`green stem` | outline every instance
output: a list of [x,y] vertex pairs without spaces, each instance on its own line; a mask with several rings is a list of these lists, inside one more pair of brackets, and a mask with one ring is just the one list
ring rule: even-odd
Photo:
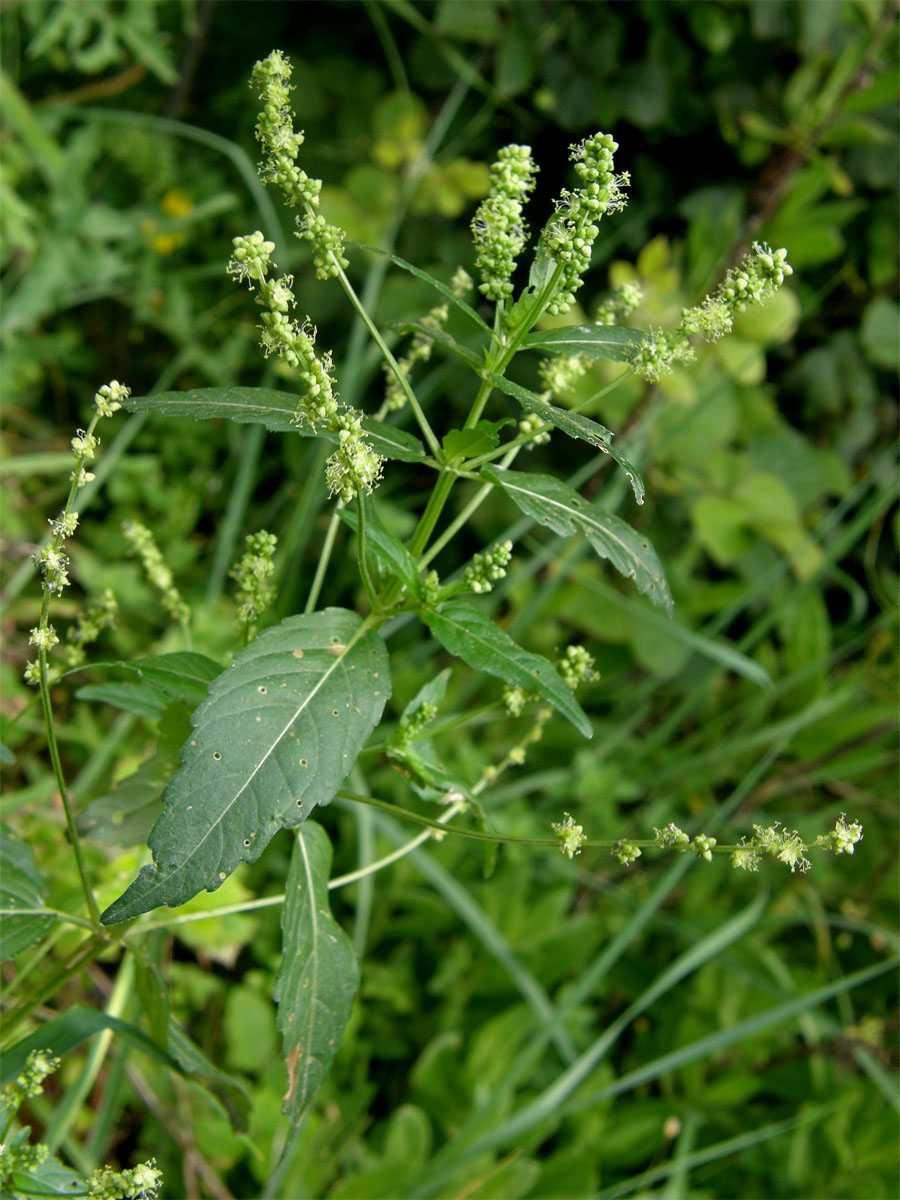
[[[329,255],[335,273],[352,305],[368,330],[370,335],[394,374],[415,416],[421,431],[433,455],[440,461],[441,447],[414,393],[407,377],[390,350],[349,280],[337,255],[331,250]],[[307,206],[307,216],[314,216],[314,211],[311,206]]]
[[[486,498],[493,490],[493,484],[484,484],[423,555],[419,561],[420,568],[426,566],[444,547],[468,521],[472,515]],[[504,469],[512,463],[521,448],[521,444],[508,447],[507,452],[500,465]]]
[[[80,839],[75,824],[72,806],[62,767],[53,721],[52,705],[49,692],[47,658],[46,650],[41,649],[39,655],[39,685],[44,716],[47,742],[56,783],[63,805],[67,826],[75,857],[81,885],[90,918],[94,928],[100,928],[100,912],[91,887]],[[45,592],[45,603],[48,598]]]
[[330,522],[319,558],[315,574],[304,610],[304,614],[309,614],[315,609],[324,580],[331,554],[333,549],[340,520],[337,509],[332,513]]

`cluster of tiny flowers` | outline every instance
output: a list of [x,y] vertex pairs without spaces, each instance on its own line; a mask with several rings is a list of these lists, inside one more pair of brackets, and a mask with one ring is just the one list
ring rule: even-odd
[[338,448],[328,459],[326,465],[326,482],[330,495],[337,497],[345,504],[350,502],[356,494],[369,494],[374,490],[381,478],[384,460],[365,440],[362,431],[360,415],[345,410],[337,417]]
[[626,282],[599,305],[595,317],[595,325],[608,326],[614,325],[627,318],[643,301],[643,291],[636,282]]
[[522,215],[523,206],[532,190],[537,169],[528,146],[512,144],[502,149],[491,169],[491,184],[488,196],[478,208],[471,226],[476,253],[476,262],[482,281],[479,290],[490,300],[501,301],[510,296],[513,290],[511,281],[517,258],[525,244],[527,234]]
[[133,550],[140,558],[146,574],[151,584],[159,591],[164,607],[176,621],[183,625],[187,624],[190,618],[190,609],[181,597],[175,585],[172,572],[165,562],[150,530],[138,521],[125,521],[122,526],[123,533],[131,544]]
[[701,834],[692,839],[688,834],[673,823],[669,823],[664,829],[655,829],[655,844],[661,848],[692,852],[706,861],[711,862],[713,856],[712,852],[717,843],[716,838]]
[[582,353],[572,355],[559,355],[551,356],[541,362],[539,369],[539,376],[545,391],[554,397],[560,397],[569,391],[586,373],[590,366],[590,359]]
[[535,698],[534,694],[528,693],[520,687],[505,686],[503,694],[503,701],[508,714],[517,719],[522,713],[527,703]]
[[[73,536],[78,526],[79,514],[72,507],[78,490],[93,479],[94,475],[86,470],[85,463],[93,461],[100,440],[93,432],[101,418],[114,415],[131,394],[128,387],[114,380],[98,389],[94,397],[95,413],[87,431],[79,430],[71,442],[75,465],[70,477],[71,485],[66,507],[57,517],[49,519],[53,539],[34,554],[33,560],[40,573],[45,597],[39,628],[31,631],[30,643],[45,652],[60,641],[47,621],[47,602],[50,597],[59,596],[70,583],[68,572],[69,558],[62,550],[63,541]],[[37,684],[40,679],[40,663],[27,662],[24,677],[29,684]]]
[[[805,857],[806,845],[798,831],[785,829],[777,822],[768,827],[754,825],[754,834],[748,842],[743,842],[738,850],[745,851],[749,848],[761,856],[768,855],[790,867],[792,873],[797,870],[805,874],[810,868],[810,861]],[[745,853],[739,856],[745,861],[733,862],[733,865],[749,870],[757,869],[750,862]]]
[[558,314],[566,313],[575,301],[575,293],[583,282],[582,275],[589,266],[592,248],[599,231],[598,222],[604,214],[622,209],[626,202],[622,191],[631,181],[627,174],[616,175],[613,171],[613,155],[618,146],[610,135],[598,133],[571,149],[571,155],[582,184],[575,192],[564,190],[556,203],[556,213],[542,233],[542,247],[562,270],[557,290],[548,307],[549,313]]
[[661,330],[653,331],[649,338],[635,348],[630,361],[636,373],[654,383],[677,362],[688,361],[695,356],[688,337],[698,335],[707,341],[716,341],[731,331],[735,314],[752,304],[762,303],[778,289],[793,272],[787,261],[787,252],[784,248],[774,251],[767,244],[754,243],[752,250],[737,268],[730,269],[721,285],[697,306],[683,310],[681,322],[674,331],[667,333]]
[[519,435],[530,440],[525,444],[527,450],[531,450],[537,446],[548,443],[551,439],[550,428],[535,414],[529,414],[519,421],[518,428]]
[[423,605],[428,606],[433,606],[440,600],[441,586],[440,578],[436,570],[429,570],[420,577],[419,588],[420,598]]
[[287,204],[304,209],[303,216],[298,219],[298,235],[312,244],[317,277],[324,279],[334,276],[348,264],[343,252],[343,231],[327,222],[317,211],[322,184],[320,180],[311,178],[297,166],[295,161],[304,139],[303,131],[294,131],[290,99],[292,66],[283,52],[276,50],[254,66],[251,81],[264,105],[256,127],[256,134],[266,156],[260,166],[260,175],[264,183],[273,184],[280,188]]
[[241,559],[230,571],[230,576],[237,584],[238,618],[243,625],[253,625],[259,615],[271,602],[274,592],[270,577],[274,574],[274,556],[278,538],[264,530],[245,537],[245,551]]
[[464,570],[463,581],[467,589],[477,594],[483,594],[491,591],[494,584],[505,577],[512,550],[512,542],[508,540],[496,544],[485,551],[474,555],[471,563]]
[[406,745],[418,735],[437,715],[438,710],[436,705],[428,701],[423,701],[416,709],[402,717],[394,740],[401,745]]
[[102,593],[89,599],[73,625],[67,632],[66,660],[69,667],[76,667],[85,661],[85,646],[97,640],[102,630],[113,626],[118,612],[118,606],[111,589],[107,588]]
[[611,850],[611,855],[618,860],[621,864],[626,866],[632,863],[641,856],[642,852],[636,843],[622,839],[620,839]]
[[103,1167],[93,1173],[88,1181],[89,1190],[88,1194],[91,1200],[155,1200],[163,1183],[163,1174],[157,1167],[154,1158],[134,1167],[117,1171],[109,1167]]
[[581,847],[587,840],[582,826],[575,823],[574,819],[569,813],[565,813],[562,823],[552,823],[551,827],[558,837],[560,851],[570,859],[581,852]]
[[584,647],[574,644],[567,647],[565,653],[558,666],[559,671],[563,678],[573,691],[580,683],[589,681],[595,677],[594,660]]
[[830,850],[837,854],[854,854],[855,845],[863,838],[863,826],[858,822],[847,823],[845,814],[842,813],[835,825],[834,830],[827,834],[818,836],[813,844],[817,848]]
[[288,314],[294,300],[291,275],[269,280],[268,275],[275,247],[258,232],[233,239],[233,253],[227,267],[228,274],[239,281],[247,280],[250,287],[257,287],[257,302],[262,306],[260,343],[266,356],[274,354],[296,370],[303,389],[297,404],[295,423],[317,429],[321,427],[337,435],[338,448],[326,464],[326,481],[330,494],[347,504],[357,492],[371,492],[380,478],[384,461],[363,438],[360,415],[340,403],[335,388],[332,355],[327,351],[320,359],[315,348],[316,329],[307,322],[300,323]]
[[0,1102],[6,1111],[16,1111],[24,1099],[40,1095],[43,1089],[43,1081],[57,1070],[61,1062],[60,1058],[54,1056],[50,1051],[35,1049],[29,1053],[21,1072],[14,1081],[4,1086],[0,1095]]

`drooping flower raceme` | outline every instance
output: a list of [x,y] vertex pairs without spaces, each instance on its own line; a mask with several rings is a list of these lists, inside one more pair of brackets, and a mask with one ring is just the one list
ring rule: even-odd
[[341,403],[336,392],[332,357],[329,351],[321,357],[315,352],[316,329],[307,321],[300,323],[289,314],[295,302],[292,276],[269,277],[274,247],[259,231],[233,239],[234,252],[227,266],[228,273],[239,282],[245,281],[257,291],[257,302],[262,306],[260,343],[266,356],[275,354],[296,371],[303,389],[297,400],[296,423],[316,430],[323,429],[337,435],[338,447],[326,464],[326,480],[330,494],[347,503],[359,492],[370,493],[381,477],[383,460],[366,441],[363,433],[361,414]]
[[767,244],[756,243],[737,268],[730,269],[722,283],[697,306],[683,310],[681,321],[674,331],[657,330],[635,347],[629,360],[636,373],[654,383],[677,362],[689,362],[695,355],[689,336],[698,335],[711,343],[731,332],[735,315],[752,304],[762,303],[776,291],[793,272],[787,261],[787,252],[784,248],[774,251]]
[[525,244],[527,233],[522,214],[523,206],[534,186],[534,179],[537,169],[528,146],[512,144],[502,149],[491,169],[491,184],[488,196],[479,207],[471,225],[476,252],[476,263],[482,280],[480,291],[490,300],[501,301],[510,296],[513,290],[511,280],[518,256]]
[[287,204],[302,209],[297,219],[298,236],[311,243],[318,278],[325,279],[335,276],[348,264],[343,252],[344,231],[328,222],[318,211],[322,181],[312,178],[295,163],[304,138],[303,132],[294,130],[290,101],[292,66],[282,51],[275,50],[267,58],[256,63],[252,73],[252,81],[264,105],[255,131],[266,155],[259,170],[263,182],[280,188]]

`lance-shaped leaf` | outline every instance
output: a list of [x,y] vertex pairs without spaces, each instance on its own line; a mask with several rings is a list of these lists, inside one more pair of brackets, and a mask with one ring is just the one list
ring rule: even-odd
[[550,354],[583,354],[592,358],[600,358],[613,361],[629,361],[633,350],[645,339],[645,335],[638,331],[618,326],[570,326],[561,328],[532,332],[523,340],[522,347]]
[[504,470],[490,465],[481,469],[482,476],[503,490],[522,511],[539,523],[564,536],[579,532],[583,533],[600,556],[609,560],[615,568],[627,577],[633,579],[638,589],[656,603],[672,610],[673,602],[663,570],[656,553],[649,541],[619,518],[585,499],[571,487],[552,476]]
[[331,915],[328,899],[328,884],[332,855],[331,843],[322,827],[310,821],[298,831],[287,879],[285,901],[282,913],[283,953],[274,993],[278,1005],[277,1024],[282,1036],[289,1083],[281,1108],[294,1125],[299,1124],[314,1099],[338,1049],[358,985],[359,973],[352,942]]
[[478,609],[464,601],[450,601],[433,610],[422,610],[422,616],[437,639],[449,652],[459,657],[470,666],[499,678],[508,684],[538,694],[548,701],[586,737],[592,737],[591,726],[585,714],[575,699],[572,691],[547,659],[522,649],[504,630]]
[[472,307],[453,291],[450,286],[400,257],[377,248],[359,243],[347,242],[350,246],[370,252],[388,260],[414,276],[427,283],[480,327],[484,332],[491,334],[491,329]]
[[107,925],[127,920],[161,905],[180,906],[202,890],[215,890],[241,862],[255,861],[277,830],[302,823],[316,805],[330,802],[378,720],[390,693],[389,660],[382,639],[349,610],[327,609],[317,613],[291,617],[260,634],[210,686],[208,699],[193,714],[194,731],[182,750],[182,766],[163,793],[164,808],[147,841],[155,860],[102,915]]
[[[158,393],[124,400],[123,407],[136,412],[147,412],[167,416],[185,416],[200,420],[221,418],[241,423],[258,423],[275,432],[291,432],[304,436],[319,436],[333,443],[338,442],[337,434],[296,424],[298,395],[272,389],[231,386]],[[369,417],[362,417],[362,427],[373,448],[384,457],[400,461],[419,462],[426,459],[424,448],[415,436]]]
[[459,342],[444,330],[439,327],[432,327],[419,322],[409,321],[402,321],[391,324],[402,334],[419,333],[458,357],[475,369],[479,369],[483,361],[481,356]]
[[633,465],[611,445],[612,432],[581,414],[556,407],[542,397],[494,372],[485,370],[482,375],[496,387],[516,399],[526,409],[573,438],[585,441],[613,458],[626,473],[638,504],[643,504],[645,495],[643,480]]

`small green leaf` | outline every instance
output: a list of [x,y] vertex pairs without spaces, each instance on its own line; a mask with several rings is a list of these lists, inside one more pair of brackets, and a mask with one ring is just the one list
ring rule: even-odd
[[523,341],[522,348],[553,354],[583,354],[593,358],[622,362],[629,361],[631,351],[645,339],[645,335],[639,331],[617,326],[571,326],[532,332]]
[[446,284],[400,257],[386,252],[377,248],[357,243],[347,242],[348,246],[364,250],[387,259],[404,270],[427,283],[463,312],[485,332],[491,336],[491,329],[472,307],[454,293],[452,289]]
[[591,726],[585,714],[575,699],[572,691],[546,658],[523,650],[508,634],[477,608],[463,601],[449,601],[436,610],[422,610],[422,616],[437,639],[446,649],[475,669],[484,671],[510,684],[538,694],[548,701],[586,737],[592,737]]
[[645,496],[644,484],[635,467],[611,446],[612,432],[601,425],[580,414],[555,407],[540,396],[492,371],[484,371],[483,375],[497,388],[516,399],[525,409],[574,438],[585,441],[612,457],[626,473],[638,504],[643,504]]
[[331,844],[322,826],[308,821],[297,833],[286,885],[286,896],[282,914],[283,952],[274,994],[278,1006],[277,1023],[283,1039],[289,1086],[283,1100],[282,1110],[294,1125],[299,1125],[313,1101],[337,1051],[351,1011],[360,976],[352,942],[331,915],[328,899],[328,884],[332,855]]
[[241,862],[255,861],[278,829],[302,823],[316,805],[328,803],[353,765],[390,696],[389,664],[383,640],[350,611],[335,608],[291,618],[262,632],[210,686],[208,699],[193,714],[194,733],[182,749],[182,767],[163,792],[164,809],[147,842],[155,860],[103,914],[104,923],[116,924],[162,905],[179,906],[204,889],[214,891]]
[[[135,412],[146,412],[166,416],[186,416],[197,420],[216,419],[229,419],[239,423],[258,423],[275,432],[292,432],[301,436],[318,436],[335,444],[338,439],[336,434],[295,424],[298,395],[266,388],[216,387],[178,392],[162,392],[126,400],[122,407]],[[410,433],[365,416],[361,423],[367,439],[378,453],[389,459],[411,462],[424,461],[427,457],[421,442]]]
[[[411,596],[418,595],[420,580],[415,561],[404,544],[381,526],[374,514],[374,507],[367,501],[367,513],[365,530],[368,547],[380,568],[399,579],[406,587]],[[340,518],[356,532],[358,519],[354,508],[343,508],[338,510]]]
[[[45,895],[45,886],[30,847],[8,826],[0,823],[0,909],[8,910],[42,908]],[[4,915],[0,924],[2,935],[0,939],[0,960],[12,959],[30,946],[44,938],[54,923],[54,916],[24,915]]]
[[473,428],[451,430],[442,438],[442,447],[449,461],[456,461],[485,454],[496,448],[499,443],[499,429],[514,422],[509,417],[495,422],[480,420]]
[[673,602],[663,570],[655,551],[648,541],[624,521],[597,505],[586,500],[568,485],[552,476],[504,470],[490,465],[481,469],[482,476],[503,490],[521,510],[541,524],[564,536],[579,532],[583,533],[600,556],[609,560],[618,571],[635,582],[638,590],[649,596],[653,602],[672,610]]

